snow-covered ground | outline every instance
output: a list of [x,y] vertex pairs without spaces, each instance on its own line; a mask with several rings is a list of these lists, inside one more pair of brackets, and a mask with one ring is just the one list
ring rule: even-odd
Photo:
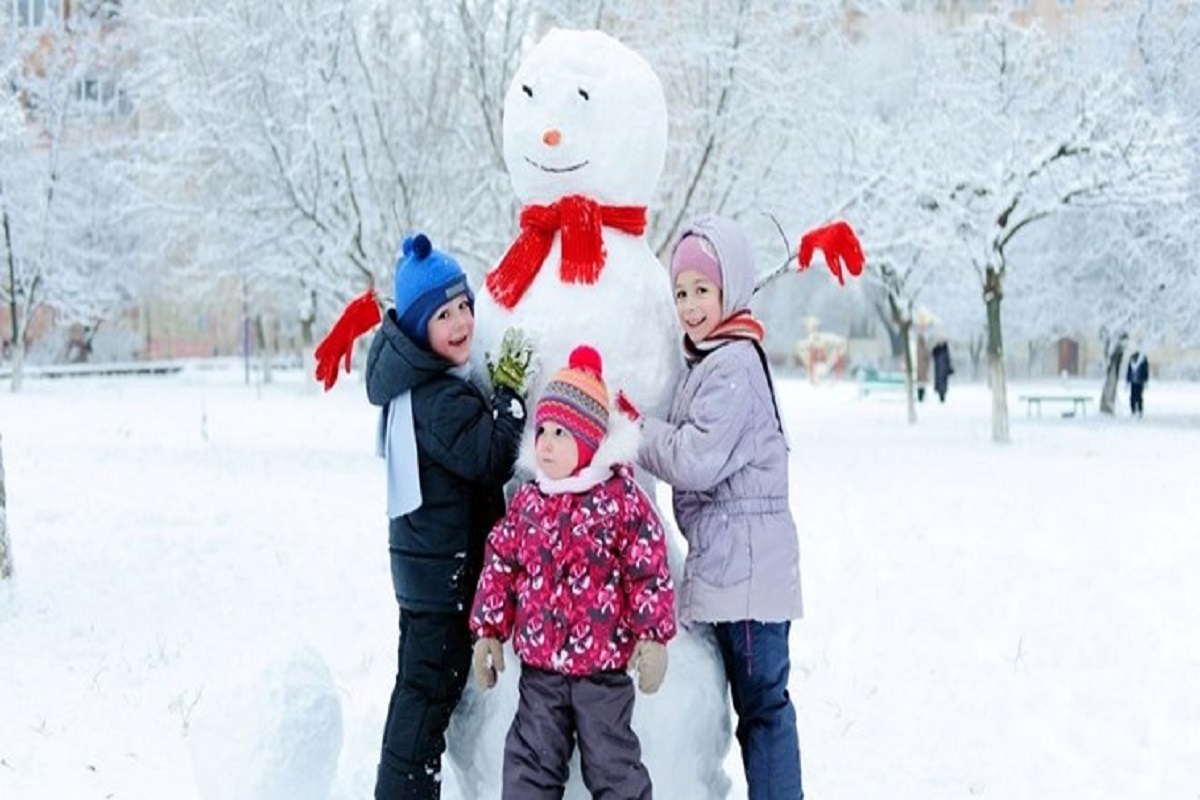
[[[1015,398],[1032,384],[1011,386],[1012,445],[991,444],[987,390],[955,381],[946,405],[924,403],[917,426],[908,426],[898,396],[858,397],[850,384],[815,387],[783,377],[778,387],[793,446],[793,504],[800,526],[807,618],[793,627],[793,694],[800,720],[806,788],[811,798],[1170,798],[1196,800],[1200,789],[1200,384],[1150,384],[1146,419],[1058,416],[1028,419]],[[387,565],[382,464],[373,457],[374,421],[356,372],[326,396],[294,371],[248,387],[234,368],[153,378],[29,380],[21,394],[0,393],[0,425],[16,576],[0,589],[0,798],[198,798],[223,769],[247,781],[254,768],[280,772],[273,797],[329,783],[333,769],[323,737],[344,736],[330,797],[368,798],[394,667],[396,615]],[[735,749],[729,761],[738,797],[745,796]],[[669,798],[670,776],[655,775],[660,796]],[[258,765],[239,764],[238,752],[254,752]]]

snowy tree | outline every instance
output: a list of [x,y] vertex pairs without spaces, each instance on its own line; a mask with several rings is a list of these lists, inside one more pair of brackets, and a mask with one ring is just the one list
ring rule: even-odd
[[[996,442],[1009,441],[1001,309],[1015,241],[1032,226],[1074,205],[1140,205],[1179,193],[1180,135],[1172,121],[1141,107],[1130,79],[1116,68],[1086,70],[1060,42],[1052,42],[1035,30],[1021,29],[991,16],[965,28],[953,38],[952,61],[958,68],[946,71],[945,96],[960,122],[953,137],[944,137],[943,189],[930,204],[931,213],[948,215],[958,231],[983,292],[987,315],[989,377],[993,396],[992,435]],[[1043,280],[1059,280],[1052,273]]]
[[817,114],[797,115],[789,90],[806,68],[793,54],[799,31],[814,41],[841,18],[824,3],[758,4],[740,0],[707,5],[683,16],[652,4],[572,0],[497,3],[411,4],[402,15],[378,0],[340,0],[336,3],[198,3],[191,0],[158,0],[136,11],[141,40],[154,43],[143,59],[141,93],[161,98],[157,122],[150,125],[160,147],[156,170],[146,182],[163,199],[161,262],[183,266],[188,280],[245,282],[250,297],[291,309],[315,291],[319,307],[329,312],[366,286],[388,286],[399,238],[416,227],[426,228],[477,276],[496,262],[510,242],[519,212],[504,169],[499,131],[501,102],[522,52],[550,26],[602,27],[645,55],[663,79],[671,105],[671,149],[648,236],[661,254],[689,215],[714,210],[745,219],[776,246],[766,213],[779,213],[796,232],[834,210],[807,182],[822,186],[815,143],[823,121]]
[[92,18],[81,14],[71,24],[40,35],[13,36],[5,40],[0,62],[8,64],[5,82],[16,90],[10,101],[16,104],[16,124],[10,107],[4,128],[7,153],[0,163],[0,223],[6,267],[2,288],[12,316],[13,391],[21,386],[28,342],[25,329],[38,308],[51,309],[63,323],[79,322],[93,331],[131,297],[136,271],[129,268],[139,229],[136,216],[127,204],[132,159],[122,133],[128,105],[114,77],[124,56],[117,37],[109,37]]
[[[629,25],[629,38],[649,57],[662,78],[670,106],[671,135],[667,166],[660,184],[661,210],[651,233],[656,250],[664,258],[681,225],[698,212],[718,212],[739,220],[755,242],[760,270],[768,270],[794,249],[800,232],[846,214],[864,185],[851,169],[854,100],[848,94],[837,70],[851,46],[843,28],[844,12],[833,4],[818,2],[752,2],[730,1],[692,6],[681,16],[667,3],[650,26],[645,25],[645,11],[637,8]],[[776,280],[755,298],[755,307],[767,322],[772,342],[785,344],[805,338],[809,318],[816,315],[836,329],[849,326],[862,299],[859,288],[844,289],[830,279]],[[778,239],[780,226],[790,241]]]
[[1187,159],[1184,171],[1187,181],[1185,201],[1177,202],[1166,196],[1157,208],[1145,209],[1129,226],[1136,235],[1134,252],[1144,253],[1156,270],[1147,285],[1157,301],[1158,314],[1133,326],[1147,331],[1148,336],[1161,342],[1169,334],[1185,344],[1200,345],[1200,316],[1194,312],[1200,305],[1200,244],[1193,232],[1200,228],[1200,81],[1195,80],[1200,71],[1200,7],[1193,3],[1146,0],[1134,12],[1136,24],[1117,16],[1112,25],[1118,34],[1134,31],[1143,94],[1148,107],[1161,113],[1179,116],[1186,139],[1181,150]]
[[848,213],[862,229],[868,259],[866,295],[892,337],[894,354],[901,362],[906,379],[908,419],[916,421],[913,327],[933,322],[944,328],[949,323],[961,330],[968,308],[977,317],[977,305],[969,296],[961,245],[948,218],[932,216],[927,211],[942,187],[937,180],[944,157],[943,132],[952,122],[936,102],[942,64],[928,54],[936,51],[944,35],[931,18],[881,11],[864,24],[860,42],[845,54],[837,69],[843,93],[853,99],[842,115],[851,121],[850,138],[853,143],[849,168],[859,186]]
[[337,310],[350,295],[379,284],[390,295],[390,275],[402,236],[418,228],[428,230],[439,245],[459,254],[478,273],[496,251],[496,198],[509,198],[502,175],[469,89],[473,77],[493,62],[484,50],[474,62],[453,45],[463,40],[459,20],[474,20],[468,5],[420,4],[400,15],[387,3],[369,1],[241,4],[160,0],[138,17],[143,37],[159,44],[145,60],[144,87],[160,98],[159,156],[153,182],[172,201],[166,212],[176,221],[162,247],[191,280],[240,281],[250,294],[290,310],[315,291],[320,309]]
[[[1128,71],[1139,105],[1168,120],[1177,119],[1184,140],[1177,152],[1160,155],[1183,179],[1159,196],[1149,193],[1128,201],[1071,208],[1033,231],[1018,248],[1020,262],[1047,261],[1047,269],[1026,270],[1008,284],[1017,320],[1053,320],[1049,333],[1099,332],[1103,348],[1105,382],[1100,399],[1101,410],[1111,414],[1122,374],[1121,361],[1127,343],[1139,346],[1199,340],[1194,309],[1198,301],[1194,265],[1199,254],[1193,232],[1199,223],[1197,194],[1197,111],[1194,104],[1200,100],[1191,77],[1200,66],[1196,53],[1200,43],[1200,13],[1187,4],[1146,2],[1142,7],[1124,8],[1098,18],[1071,38],[1072,56],[1090,71],[1112,61],[1114,53],[1127,54]],[[1051,265],[1058,265],[1059,281],[1043,280]]]
[[[1061,333],[1095,328],[1056,287],[1084,280],[1086,269],[1105,270],[1103,259],[1080,259],[1043,243],[1038,227],[1079,206],[1100,219],[1099,205],[1136,211],[1175,191],[1161,181],[1186,150],[1165,131],[1172,113],[1150,114],[1128,74],[1130,62],[1068,30],[1052,39],[988,16],[957,31],[940,28],[937,15],[907,13],[903,2],[845,4],[721,0],[687,7],[620,0],[465,0],[456,4],[405,3],[401,12],[381,0],[242,3],[154,0],[129,10],[131,28],[143,43],[138,96],[146,100],[141,133],[150,152],[137,185],[151,226],[164,234],[138,248],[140,259],[213,290],[235,285],[246,299],[246,317],[296,315],[296,325],[321,331],[328,316],[365,287],[381,285],[385,298],[399,238],[416,228],[426,229],[478,278],[505,251],[515,230],[518,209],[505,172],[500,137],[501,102],[521,54],[551,26],[601,27],[642,53],[660,74],[670,105],[671,132],[667,163],[649,219],[651,245],[663,257],[684,221],[696,212],[717,211],[741,220],[755,239],[762,266],[779,261],[775,216],[790,234],[843,214],[863,232],[868,255],[900,259],[892,265],[958,339],[987,331],[995,398],[993,436],[1007,438],[1001,299],[1059,311],[1043,326],[1030,314],[1009,315],[1010,330],[1039,343]],[[851,319],[864,293],[808,279],[778,282],[756,299],[777,340],[801,335],[805,309]],[[1163,44],[1170,25],[1141,25],[1145,50],[1191,64],[1178,35],[1172,51]],[[1183,72],[1162,66],[1158,83],[1180,98],[1190,92]],[[1196,294],[1178,277],[1164,291],[1171,300]],[[1164,3],[1145,3],[1155,21],[1170,18]],[[1120,224],[1151,237],[1151,228],[1129,219]],[[988,298],[986,315],[977,314],[980,291]],[[1132,33],[1121,47],[1136,52]]]
[[[789,3],[786,12],[775,4],[743,1],[706,4],[680,16],[665,6],[654,24],[646,27],[643,11],[631,9],[628,36],[659,70],[670,105],[671,147],[660,190],[663,211],[653,232],[657,252],[664,253],[688,218],[700,212],[716,211],[753,225],[760,220],[762,235],[774,244],[773,229],[766,221],[766,214],[777,215],[788,232],[823,220],[815,214],[816,197],[807,208],[796,208],[796,197],[810,191],[812,147],[804,135],[816,128],[817,120],[799,112],[791,92],[807,61],[791,52],[799,41],[814,41],[836,18],[828,12],[813,11],[811,3]],[[803,100],[808,113],[817,114],[824,98],[815,92]],[[803,222],[805,211],[815,212]]]

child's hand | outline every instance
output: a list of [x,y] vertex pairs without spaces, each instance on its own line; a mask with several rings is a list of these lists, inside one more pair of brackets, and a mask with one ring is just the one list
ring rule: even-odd
[[521,396],[525,396],[532,373],[531,364],[534,357],[534,344],[521,328],[508,328],[502,338],[498,360],[493,364],[489,355],[487,362],[489,376],[494,387],[505,386]]
[[628,399],[623,390],[619,390],[617,394],[616,401],[617,409],[634,423],[639,423],[642,415],[635,405]]
[[668,661],[667,649],[664,644],[650,640],[640,640],[636,646],[629,663],[629,669],[638,671],[638,687],[644,694],[653,694],[658,690],[664,679]]
[[490,689],[496,684],[498,672],[503,672],[504,666],[503,646],[499,640],[491,637],[482,637],[475,644],[473,650],[472,666],[477,687],[482,691]]

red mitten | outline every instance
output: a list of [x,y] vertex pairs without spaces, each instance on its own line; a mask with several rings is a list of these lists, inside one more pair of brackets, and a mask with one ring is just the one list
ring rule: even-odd
[[641,418],[641,413],[633,403],[628,398],[624,393],[623,390],[619,390],[616,399],[617,410],[635,423],[639,422]]
[[373,290],[367,290],[348,304],[330,331],[316,347],[314,354],[316,360],[315,377],[323,383],[326,392],[337,382],[339,362],[344,361],[345,372],[350,372],[353,345],[356,339],[381,321],[380,309]]
[[803,235],[799,248],[799,269],[803,271],[809,267],[815,250],[823,251],[828,268],[843,286],[845,282],[842,271],[843,265],[850,275],[856,277],[861,274],[865,258],[858,240],[852,228],[845,221],[839,221],[814,229]]

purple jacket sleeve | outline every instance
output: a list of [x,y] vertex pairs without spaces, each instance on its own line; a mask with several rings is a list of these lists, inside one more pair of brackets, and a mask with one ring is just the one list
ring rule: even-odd
[[681,421],[674,423],[650,417],[644,419],[637,461],[650,472],[676,489],[686,491],[704,491],[716,486],[747,463],[749,454],[739,445],[750,425],[745,394],[749,387],[744,365],[736,359],[724,359],[695,367],[710,370],[699,377],[700,383]]

